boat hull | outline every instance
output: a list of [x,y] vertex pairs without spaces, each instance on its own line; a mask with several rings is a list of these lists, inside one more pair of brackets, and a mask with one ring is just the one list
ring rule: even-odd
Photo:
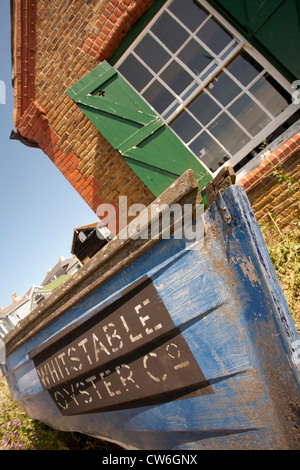
[[[72,306],[48,321],[40,328],[36,317],[32,320],[23,341],[16,333],[9,337],[6,364],[3,368],[13,399],[19,402],[28,415],[60,430],[81,432],[117,443],[127,449],[175,450],[186,449],[299,449],[298,419],[299,407],[299,346],[298,335],[256,221],[244,190],[239,186],[232,185],[222,195],[222,201],[230,215],[230,222],[226,221],[219,201],[214,201],[204,214],[205,237],[193,244],[173,236],[158,241],[143,249],[135,240],[135,255],[115,269],[115,273],[101,280],[95,264],[84,280],[77,279],[80,296],[74,292]],[[63,300],[48,300],[53,312],[62,309]],[[101,264],[101,251],[95,263]],[[186,185],[191,185],[195,195],[195,185],[189,181]]]

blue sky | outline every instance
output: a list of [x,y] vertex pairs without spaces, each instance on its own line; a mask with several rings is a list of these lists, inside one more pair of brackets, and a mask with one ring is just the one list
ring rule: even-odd
[[45,154],[39,149],[29,148],[17,141],[8,139],[13,128],[13,90],[11,80],[10,5],[9,0],[1,0],[0,9],[0,39],[1,49],[0,72],[0,80],[4,82],[6,87],[6,104],[0,104],[0,254],[0,309],[6,306],[12,302],[12,294],[16,293],[21,296],[25,294],[32,284],[39,285],[46,275],[46,271],[54,266],[60,256],[71,257],[70,252],[74,228],[94,222],[98,220],[94,213]]

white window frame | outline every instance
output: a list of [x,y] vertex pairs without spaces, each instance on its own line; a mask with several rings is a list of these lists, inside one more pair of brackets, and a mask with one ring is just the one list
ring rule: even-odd
[[2,335],[3,338],[7,333],[8,335],[8,331],[6,327],[3,322],[3,320],[0,325],[0,329],[2,329],[3,333],[1,333],[1,330],[0,332]]
[[[168,115],[168,113],[174,106],[174,102],[161,114],[154,110],[163,120],[168,125],[180,112],[183,108],[187,111],[187,105],[209,85],[210,81],[227,66],[229,62],[243,50],[259,63],[263,69],[258,76],[255,77],[255,82],[267,72],[291,95],[295,90],[286,78],[281,75],[279,71],[271,64],[229,23],[205,0],[197,0],[198,4],[210,13],[201,25],[201,27],[212,17],[218,21],[222,26],[226,30],[235,38],[227,45],[225,49],[229,49],[236,39],[238,42],[232,50],[203,81],[190,70],[179,58],[177,59],[180,64],[194,79],[198,85],[185,101],[178,97],[172,89],[163,81],[160,78],[134,51],[136,46],[147,33],[151,34],[150,30],[160,16],[168,7],[172,2],[172,0],[168,0],[156,14],[116,63],[116,70],[130,53],[134,55],[142,65],[154,75],[153,79],[140,91],[141,96],[156,79],[169,91],[180,104],[173,112]],[[238,126],[250,139],[248,143],[234,155],[230,155],[228,150],[215,137],[210,134],[213,139],[222,149],[229,158],[224,165],[229,164],[233,166],[237,164],[269,135],[273,132],[300,108],[300,104],[291,103],[281,114],[274,118],[268,110],[259,101],[259,106],[272,120],[257,134],[253,137],[241,124],[236,122],[236,118],[230,114],[231,118]],[[224,113],[227,107],[231,106],[239,97],[243,96],[246,90],[251,87],[252,83],[242,87],[242,92],[227,106],[219,104],[221,110],[219,114]],[[158,41],[161,46],[171,54],[171,58],[158,73],[168,66],[174,56],[162,42]],[[219,172],[222,166],[213,173],[198,156],[194,154],[196,158],[200,160],[202,164],[210,174],[215,175]],[[183,141],[180,136],[176,134],[183,144],[193,153],[188,144]],[[236,81],[235,77],[226,70],[226,74],[234,81]],[[260,157],[260,153],[250,161],[253,162]],[[203,126],[199,124],[199,135],[203,130]],[[177,16],[176,21],[186,29]],[[258,101],[252,94],[251,99],[258,104]],[[189,37],[187,41],[194,35],[189,33]],[[175,16],[172,12],[168,11],[171,16]],[[191,140],[195,140],[198,136],[194,136]],[[130,84],[125,76],[122,77]],[[205,129],[209,126],[209,122],[204,128]],[[182,93],[187,94],[187,89]],[[184,43],[180,49],[186,46]],[[197,120],[193,114],[193,120]],[[198,37],[196,41],[201,42]],[[218,118],[216,114],[213,119]],[[153,109],[150,103],[147,104]],[[194,81],[190,86],[194,86]],[[206,49],[209,47],[205,45]],[[241,87],[240,83],[237,84]]]

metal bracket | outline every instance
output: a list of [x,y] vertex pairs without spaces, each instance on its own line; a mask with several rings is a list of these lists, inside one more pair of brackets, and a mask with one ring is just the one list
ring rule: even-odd
[[219,191],[216,196],[216,200],[219,207],[220,208],[222,217],[225,223],[230,224],[232,220],[231,214],[230,213],[223,198],[221,193]]
[[230,224],[232,220],[230,213],[228,209],[222,196],[223,193],[230,185],[235,184],[236,178],[235,172],[231,166],[227,166],[222,169],[213,180],[206,185],[206,189],[207,203],[205,209],[206,211],[212,203],[216,201],[221,211],[223,219],[225,223]]
[[206,209],[210,207],[210,206],[216,199],[216,197],[219,192],[222,194],[230,185],[235,184],[236,178],[235,172],[231,166],[227,166],[222,169],[212,181],[207,184],[205,190],[206,190],[207,202]]

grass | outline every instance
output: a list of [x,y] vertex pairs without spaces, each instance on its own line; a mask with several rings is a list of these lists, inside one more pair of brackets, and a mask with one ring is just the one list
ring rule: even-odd
[[[279,218],[271,211],[267,212],[269,223],[259,224],[269,252],[270,257],[276,271],[279,281],[295,323],[298,332],[300,332],[300,223],[299,219],[300,199],[300,183],[290,172],[286,172],[283,167],[278,167],[273,169],[271,174],[283,191],[287,189],[291,205],[295,206],[296,203],[298,210],[297,216],[290,218],[289,225],[283,228]],[[295,170],[299,169],[299,164]]]
[[288,233],[282,234],[274,240],[269,241],[268,248],[271,260],[274,266],[281,286],[298,331],[300,333],[300,230],[297,230],[293,233]]
[[29,418],[17,403],[11,400],[8,387],[5,379],[1,374],[0,381],[0,450],[99,450],[101,451],[119,449],[117,445],[97,439],[78,433],[57,431],[38,421]]

